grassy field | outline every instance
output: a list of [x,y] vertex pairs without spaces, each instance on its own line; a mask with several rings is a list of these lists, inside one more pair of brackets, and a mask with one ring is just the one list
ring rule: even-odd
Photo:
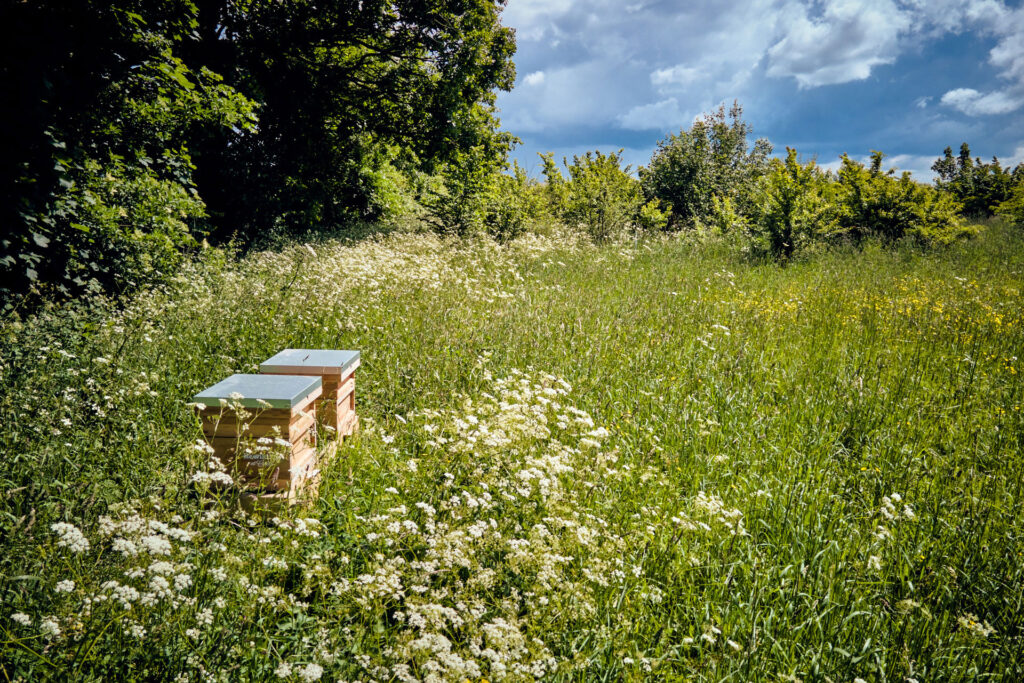
[[[0,466],[0,674],[7,680],[500,680],[907,681],[1020,680],[1024,675],[1024,521],[1021,510],[1024,469],[1024,234],[994,224],[972,241],[932,252],[874,247],[822,254],[788,267],[748,264],[720,245],[671,240],[597,246],[565,236],[524,238],[505,248],[486,241],[447,243],[425,235],[394,235],[351,244],[325,242],[190,268],[167,289],[147,293],[117,312],[101,303],[58,309],[0,327],[2,458]],[[328,467],[317,504],[266,524],[233,511],[231,498],[204,510],[191,479],[206,467],[188,397],[232,372],[254,372],[259,362],[287,346],[362,350],[357,403],[364,427]]]

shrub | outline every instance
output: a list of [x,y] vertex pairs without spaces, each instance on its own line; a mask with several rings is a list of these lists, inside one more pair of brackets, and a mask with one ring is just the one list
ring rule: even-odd
[[18,256],[6,255],[4,264],[7,269],[23,268],[24,278],[48,291],[56,290],[66,296],[83,291],[120,291],[160,280],[170,275],[178,268],[188,252],[198,246],[202,233],[197,224],[206,214],[204,204],[185,182],[167,177],[158,169],[176,166],[191,167],[187,154],[168,152],[166,156],[145,166],[129,165],[114,157],[105,164],[86,158],[70,176],[66,186],[42,212],[25,214],[26,235],[16,236],[27,243],[15,247]]
[[560,217],[565,213],[568,201],[568,188],[565,180],[554,160],[554,153],[539,153],[543,164],[542,173],[545,179],[544,190],[544,195],[548,210],[552,216]]
[[421,184],[420,202],[428,211],[427,221],[437,233],[464,236],[484,231],[488,200],[504,159],[496,159],[486,147],[475,147],[466,152],[457,152],[453,161],[444,164],[434,176],[425,176]]
[[749,203],[748,195],[757,177],[764,172],[772,147],[767,140],[758,139],[751,148],[746,140],[752,133],[752,127],[741,119],[742,108],[735,102],[727,115],[724,106],[696,121],[690,130],[674,134],[659,142],[648,167],[640,169],[639,173],[644,195],[647,199],[659,199],[672,205],[670,227],[675,228],[689,227],[710,219],[714,211],[713,196],[727,197],[745,211]]
[[931,169],[937,173],[936,187],[949,194],[962,204],[962,213],[966,216],[983,218],[992,216],[1001,203],[1009,199],[1013,189],[1013,178],[1008,168],[1003,168],[995,156],[990,163],[984,163],[979,157],[972,160],[969,145],[965,142],[961,145],[959,157],[954,158],[950,146],[944,150],[944,156],[936,160]]
[[[767,173],[758,179],[752,197],[747,228],[752,252],[781,260],[789,260],[801,249],[820,235],[828,231],[832,221],[834,188],[813,161],[803,166],[798,160],[796,150],[788,147],[786,160],[772,159]],[[719,228],[724,228],[727,221],[734,225],[743,222],[733,212],[729,197],[720,200],[716,199]]]
[[872,166],[868,168],[844,155],[838,175],[839,197],[837,231],[858,241],[867,236],[878,236],[890,242],[910,235],[926,243],[948,243],[971,232],[959,217],[962,206],[948,194],[912,180],[909,173],[905,172],[898,178],[894,177],[894,169],[882,172],[883,152],[872,151]]
[[589,152],[582,156],[573,156],[573,164],[566,163],[570,178],[566,186],[566,200],[563,218],[570,223],[582,226],[596,241],[604,240],[624,231],[634,224],[642,203],[640,188],[637,180],[630,175],[630,166],[620,167],[622,149],[618,152],[605,155],[599,151]]
[[997,208],[997,214],[1008,219],[1018,226],[1024,227],[1024,163],[1015,168],[1012,175],[1013,185],[1009,198],[1002,202]]
[[543,186],[536,180],[529,177],[524,169],[514,161],[511,174],[503,173],[495,176],[486,202],[484,222],[488,233],[500,241],[507,242],[524,233],[530,224],[547,218],[547,205]]

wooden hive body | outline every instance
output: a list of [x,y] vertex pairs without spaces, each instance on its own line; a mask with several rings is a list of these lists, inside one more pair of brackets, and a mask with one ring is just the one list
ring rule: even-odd
[[299,376],[234,375],[194,396],[203,432],[215,456],[243,489],[243,503],[272,502],[292,504],[302,497],[314,497],[319,483],[319,465],[315,426],[317,402],[322,393],[322,382],[317,377]]
[[355,372],[360,364],[360,351],[341,350],[286,349],[259,365],[262,374],[303,375],[321,377],[323,389],[317,412],[320,424],[328,428],[340,437],[349,436],[358,429],[358,418],[355,407]]

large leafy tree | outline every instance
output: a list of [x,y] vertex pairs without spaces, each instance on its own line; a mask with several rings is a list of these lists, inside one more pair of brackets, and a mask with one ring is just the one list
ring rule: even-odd
[[181,60],[182,44],[195,38],[197,10],[189,0],[41,1],[4,4],[0,21],[0,41],[4,54],[0,85],[7,98],[2,113],[3,150],[0,163],[0,193],[4,234],[0,249],[1,294],[9,295],[35,286],[69,295],[92,289],[115,291],[166,276],[202,235],[205,208],[194,187],[188,142],[195,129],[222,129],[240,137],[253,123],[253,103],[226,85],[209,68],[191,68]]
[[276,225],[287,229],[331,227],[353,218],[372,218],[380,213],[399,166],[434,172],[482,150],[506,151],[511,137],[497,129],[493,90],[513,85],[514,32],[499,23],[503,0],[328,0],[317,2],[298,0],[36,0],[5,3],[0,11],[0,41],[4,55],[0,76],[5,96],[0,184],[4,227],[0,263],[6,295],[42,283],[70,294],[89,288],[117,290],[167,275],[202,236],[254,238]]
[[201,0],[199,4],[199,37],[190,59],[224,75],[228,83],[260,103],[259,130],[233,145],[230,134],[220,130],[202,142],[198,176],[201,191],[224,230],[252,234],[276,223],[290,229],[329,225],[355,218],[373,218],[381,211],[380,188],[382,175],[391,164],[430,169],[479,147],[508,145],[493,123],[494,89],[510,89],[514,80],[514,31],[499,24],[503,0],[343,0],[279,2],[275,0]]

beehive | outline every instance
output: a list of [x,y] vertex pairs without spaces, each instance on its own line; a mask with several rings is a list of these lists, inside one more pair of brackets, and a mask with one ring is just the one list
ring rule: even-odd
[[319,472],[315,424],[317,399],[323,394],[320,377],[299,376],[236,374],[195,395],[192,400],[197,407],[206,440],[225,468],[245,490],[245,496],[291,503],[303,495],[315,495]]
[[340,437],[352,434],[358,427],[358,418],[355,407],[355,372],[360,364],[360,351],[342,350],[286,349],[259,365],[263,374],[303,375],[320,377],[324,386],[317,413],[320,423],[334,432]]

